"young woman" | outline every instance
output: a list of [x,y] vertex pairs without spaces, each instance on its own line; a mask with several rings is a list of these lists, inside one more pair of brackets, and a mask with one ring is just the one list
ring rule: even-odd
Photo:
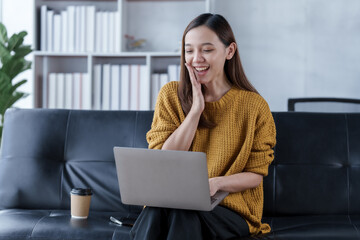
[[184,31],[182,45],[180,82],[170,82],[162,88],[158,96],[151,130],[146,134],[150,149],[161,149],[206,152],[207,156],[209,176],[210,194],[214,195],[219,190],[230,192],[220,205],[215,207],[213,211],[207,212],[145,207],[131,231],[132,239],[227,239],[261,233],[266,233],[270,231],[270,226],[261,222],[263,207],[263,176],[267,175],[269,165],[273,159],[273,150],[276,132],[272,115],[266,102],[249,82],[245,75],[241,64],[236,42],[231,28],[227,21],[219,14],[202,14],[193,20]]

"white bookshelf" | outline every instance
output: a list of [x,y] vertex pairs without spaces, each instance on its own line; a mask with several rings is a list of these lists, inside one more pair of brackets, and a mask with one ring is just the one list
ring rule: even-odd
[[[34,0],[34,29],[35,33],[34,45],[35,49],[34,54],[34,106],[38,108],[48,108],[47,102],[49,98],[49,87],[48,77],[50,73],[82,73],[86,74],[92,86],[93,98],[95,90],[94,75],[94,69],[96,65],[145,65],[147,70],[142,72],[146,77],[147,81],[152,85],[152,74],[165,74],[169,65],[180,65],[180,45],[182,34],[189,21],[201,13],[210,11],[212,0],[201,0],[173,1],[169,0],[157,1],[105,0],[72,1],[70,0]],[[80,50],[76,51],[55,51],[41,50],[41,6],[46,6],[56,14],[61,14],[61,11],[66,11],[68,6],[95,6],[96,11],[108,11],[114,12],[118,11],[120,14],[117,21],[121,37],[118,44],[120,44],[119,51],[99,51],[95,46],[93,51]],[[126,48],[125,34],[133,35],[137,38],[144,38],[147,40],[144,47],[135,51]],[[153,108],[154,94],[150,87],[148,91],[152,92],[148,95],[149,108]],[[94,99],[91,100],[92,109],[94,109]]]

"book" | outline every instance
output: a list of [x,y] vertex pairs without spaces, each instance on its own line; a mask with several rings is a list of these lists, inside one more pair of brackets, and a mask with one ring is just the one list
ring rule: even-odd
[[113,110],[120,110],[120,96],[121,92],[120,85],[120,65],[111,65],[111,107],[110,109]]
[[151,92],[150,82],[148,78],[149,73],[148,71],[148,67],[145,65],[140,65],[140,83],[138,88],[140,89],[140,93],[139,95],[140,97],[139,110],[150,110],[150,90]]
[[73,74],[71,73],[65,73],[65,104],[64,108],[68,109],[72,109],[73,107]]
[[82,90],[81,92],[82,86],[82,80],[81,73],[73,73],[73,97],[72,95],[73,101],[73,109],[81,109],[82,105]]
[[[86,10],[86,6],[80,6],[80,42],[80,46],[79,50],[80,52],[84,52],[87,50],[86,41],[87,43],[86,36],[87,25]],[[84,78],[84,75],[83,76]]]
[[121,82],[120,86],[121,92],[121,110],[129,110],[130,108],[130,69],[130,65],[121,65]]
[[41,20],[40,27],[40,33],[41,37],[40,48],[41,51],[47,51],[47,13],[48,9],[46,5],[42,5],[41,8],[41,13],[40,22]]
[[57,100],[56,91],[57,93],[56,87],[57,89],[56,82],[56,73],[49,73],[48,78],[48,102],[47,107],[50,108],[56,108],[57,104]]
[[104,11],[106,12],[103,12],[102,17],[102,52],[106,53],[109,52],[109,17],[110,15],[108,11]]
[[170,81],[178,81],[179,79],[178,65],[170,64],[167,69],[169,77],[168,75],[169,82]]
[[86,48],[88,52],[94,52],[95,50],[95,30],[96,24],[95,26],[96,14],[96,10],[95,6],[87,6],[86,11],[87,9],[87,13],[86,20],[87,18],[86,26],[87,24],[86,37],[87,42],[86,44]]
[[121,50],[121,24],[121,15],[119,11],[118,10],[115,14],[115,46],[115,52],[120,52]]
[[57,90],[56,96],[57,100],[56,101],[56,108],[64,108],[65,106],[65,75],[62,73],[57,73],[56,76],[56,92]]
[[161,73],[160,76],[160,90],[166,83],[170,82],[169,81],[168,77],[169,78],[167,73]]
[[108,48],[108,52],[113,53],[115,50],[115,12],[109,12],[109,18],[108,35],[108,44],[109,44]]
[[103,32],[102,34],[103,27],[102,18],[103,20],[102,14],[104,13],[100,12],[97,12],[96,15],[96,29],[95,33],[96,35],[95,44],[96,48],[96,52],[102,52],[102,40]]
[[90,110],[92,109],[92,86],[91,79],[89,79],[89,75],[86,73],[82,73],[81,78],[82,76],[82,94],[81,109]]
[[61,51],[64,52],[68,52],[68,15],[67,11],[61,11],[62,24],[61,29]]
[[53,51],[53,23],[54,11],[51,10],[47,12],[47,51]]
[[79,52],[81,48],[81,6],[76,6],[75,9],[75,47],[74,51],[77,52]]
[[94,67],[94,85],[93,83],[94,91],[94,109],[97,110],[101,110],[101,106],[102,90],[102,67],[100,64],[96,64]]
[[61,50],[61,42],[62,38],[61,34],[62,28],[62,21],[61,16],[60,14],[56,14],[54,15],[53,16],[53,51],[58,52],[62,51]]
[[137,65],[133,64],[135,65],[130,65],[130,89],[130,110],[139,110],[139,98],[140,92],[139,88],[140,84],[140,65]]
[[74,52],[75,50],[75,6],[69,6],[67,7],[68,17],[68,42],[67,40],[68,46],[68,51],[70,52]]
[[110,64],[105,64],[103,65],[102,80],[103,85],[102,88],[102,109],[105,110],[110,110],[111,89],[111,79]]
[[151,77],[151,109],[155,109],[156,102],[157,98],[160,88],[160,74],[158,73],[153,73]]

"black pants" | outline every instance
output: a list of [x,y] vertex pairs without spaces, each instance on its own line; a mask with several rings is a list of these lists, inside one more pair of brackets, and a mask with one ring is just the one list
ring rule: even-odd
[[209,212],[184,210],[163,208],[147,207],[144,209],[136,221],[130,233],[131,239],[138,240],[205,240],[231,239],[238,237],[244,237],[249,235],[249,229],[245,220],[238,214],[222,206],[218,206]]

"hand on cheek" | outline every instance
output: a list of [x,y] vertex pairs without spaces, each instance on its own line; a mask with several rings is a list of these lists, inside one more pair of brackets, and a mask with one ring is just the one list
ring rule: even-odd
[[191,66],[187,63],[185,63],[187,69],[189,73],[190,79],[192,86],[193,104],[191,110],[195,111],[197,113],[202,113],[205,107],[205,102],[204,97],[201,90],[201,85],[198,81],[194,70],[192,66]]

